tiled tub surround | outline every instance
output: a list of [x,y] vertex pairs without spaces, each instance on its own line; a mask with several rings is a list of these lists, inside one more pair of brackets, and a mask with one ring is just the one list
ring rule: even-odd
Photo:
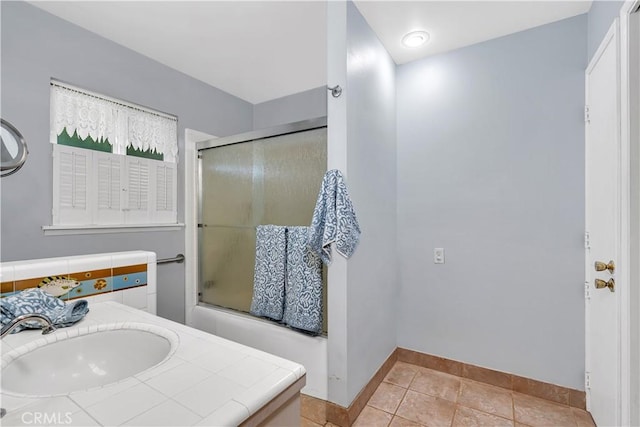
[[[276,412],[272,425],[287,425],[286,418],[293,414],[296,424],[299,419],[299,391],[305,383],[305,371],[302,365],[221,338],[114,302],[90,303],[90,312],[81,322],[69,328],[60,328],[46,339],[61,339],[83,332],[99,331],[107,324],[146,324],[168,329],[178,336],[172,353],[161,364],[121,381],[101,387],[52,397],[33,398],[3,392],[1,405],[8,413],[1,421],[1,426],[34,425],[33,414],[47,414],[61,420],[60,424],[88,426],[136,425],[175,426],[199,425],[218,426],[257,425],[266,420],[278,408],[285,407],[284,414]],[[38,330],[28,330],[3,338],[2,355],[18,348],[33,348],[33,342],[44,338]]]
[[[122,252],[6,262],[0,264],[0,277],[1,297],[5,297],[29,288],[40,287],[45,291],[54,294],[63,300],[86,299],[90,302],[105,301],[114,301],[155,314],[156,310],[156,253],[147,251]],[[68,286],[64,289],[47,287],[58,280],[63,280]]]

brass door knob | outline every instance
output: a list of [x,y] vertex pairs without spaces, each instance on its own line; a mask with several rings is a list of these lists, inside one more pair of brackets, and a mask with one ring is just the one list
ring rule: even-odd
[[608,264],[603,263],[605,262],[595,261],[594,266],[596,271],[602,271],[607,270],[611,273],[614,273],[615,269],[615,266],[614,261],[610,260]]
[[616,291],[615,290],[615,282],[613,278],[612,278],[605,282],[604,280],[599,279],[595,279],[595,286],[597,289],[608,288],[612,292]]

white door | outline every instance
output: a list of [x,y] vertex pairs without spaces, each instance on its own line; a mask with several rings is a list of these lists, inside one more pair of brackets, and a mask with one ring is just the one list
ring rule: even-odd
[[[587,242],[585,251],[587,296],[586,311],[586,341],[587,401],[588,409],[599,426],[620,426],[620,342],[619,295],[614,284],[616,279],[615,262],[619,259],[620,207],[619,181],[620,177],[619,159],[620,153],[619,124],[618,32],[616,20],[588,67],[586,73],[586,102],[587,106],[586,129],[586,222]],[[595,262],[601,262],[600,267],[611,267],[612,272],[607,269],[596,271]],[[614,265],[607,265],[612,260]]]

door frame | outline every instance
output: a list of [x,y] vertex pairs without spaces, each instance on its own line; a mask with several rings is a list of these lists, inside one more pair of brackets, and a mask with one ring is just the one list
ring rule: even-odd
[[[632,193],[632,189],[637,189],[638,184],[632,185],[632,177],[637,177],[640,169],[640,159],[631,157],[631,144],[640,144],[638,135],[632,134],[632,116],[640,104],[639,94],[631,92],[631,79],[640,79],[638,68],[631,61],[631,48],[637,48],[631,38],[630,27],[631,15],[640,5],[640,0],[626,0],[621,8],[619,17],[614,21],[588,66],[586,71],[586,75],[591,71],[606,44],[613,37],[617,37],[618,59],[618,80],[619,98],[618,113],[619,167],[619,201],[620,215],[619,219],[618,254],[619,258],[616,275],[616,281],[618,297],[620,358],[619,385],[618,395],[620,399],[619,418],[622,426],[632,424],[632,417],[637,418],[638,414],[632,415],[632,396],[636,395],[640,389],[640,380],[632,377],[632,363],[637,362],[640,352],[640,348],[636,348],[640,339],[640,327],[632,322],[632,315],[640,310],[640,298],[631,292],[630,286],[640,280],[640,263],[638,253],[632,253],[632,248],[640,248],[640,242],[631,241],[638,238],[637,234],[632,237],[632,232],[639,233],[631,221],[638,216],[638,212],[632,211],[632,206],[640,206],[640,194]],[[588,370],[590,364],[589,343],[589,325],[587,320],[586,328],[587,338],[586,366]],[[587,317],[590,310],[587,306]],[[634,419],[636,424],[640,419]]]
[[217,137],[203,132],[187,128],[185,131],[185,194],[184,198],[185,232],[185,255],[186,259],[185,272],[185,324],[189,326],[193,326],[193,311],[198,303],[198,287],[197,283],[199,262],[198,239],[197,231],[199,198],[198,197],[199,178],[198,171],[198,158],[197,143],[203,141],[213,139]]
[[[599,62],[606,49],[612,44],[616,55],[615,88],[618,92],[615,115],[616,127],[615,137],[619,150],[617,165],[618,173],[618,187],[616,197],[617,210],[619,214],[615,234],[615,253],[611,255],[616,262],[616,272],[615,277],[616,283],[615,302],[618,315],[617,323],[619,327],[617,339],[617,353],[620,357],[617,383],[616,397],[617,403],[615,418],[617,423],[622,423],[624,410],[623,384],[625,373],[622,354],[624,346],[624,328],[625,318],[623,310],[628,284],[627,276],[628,266],[625,251],[628,241],[628,237],[625,243],[625,229],[627,229],[624,210],[625,188],[624,182],[629,181],[627,172],[623,165],[625,156],[623,152],[621,136],[621,108],[620,104],[621,96],[620,37],[619,19],[616,18],[601,41],[596,51],[591,58],[585,71],[585,198],[588,193],[587,182],[587,148],[589,141],[589,129],[588,106],[591,101],[589,87],[590,75]],[[587,233],[591,230],[585,229],[585,372],[585,385],[587,409],[591,411],[591,395],[588,375],[592,370],[593,363],[591,351],[592,345],[591,318],[592,307],[589,301],[591,293],[594,289],[591,280],[587,281],[591,274],[593,266],[588,264],[589,260],[589,239]],[[585,206],[585,220],[586,218],[586,204]],[[594,363],[603,363],[601,360]]]
[[[632,321],[632,315],[640,310],[640,299],[631,290],[630,285],[638,286],[640,266],[639,254],[636,252],[640,242],[632,242],[632,238],[638,239],[638,235],[633,238],[631,232],[638,233],[637,226],[632,224],[633,218],[637,218],[639,212],[634,212],[640,204],[640,194],[636,191],[638,183],[632,184],[632,177],[637,177],[640,169],[640,158],[632,158],[632,144],[640,145],[640,138],[632,133],[632,114],[637,113],[640,102],[639,93],[631,93],[631,79],[640,79],[638,65],[631,62],[632,57],[631,49],[640,47],[634,44],[630,30],[631,15],[640,5],[640,0],[626,0],[621,8],[619,17],[620,45],[620,151],[620,171],[621,243],[620,276],[623,280],[619,300],[620,307],[621,343],[620,377],[621,417],[622,425],[632,425],[632,417],[637,417],[632,415],[632,397],[640,388],[640,379],[632,377],[634,358],[636,363],[640,349],[631,347],[640,339],[640,327]],[[640,419],[634,419],[633,423],[639,423]]]
[[[621,7],[619,17],[615,20],[589,64],[585,76],[591,71],[606,44],[614,36],[618,41],[618,70],[617,75],[619,95],[618,118],[619,162],[619,198],[618,263],[616,275],[616,288],[620,330],[619,335],[619,389],[617,393],[619,397],[618,418],[622,426],[629,426],[640,422],[638,408],[632,408],[632,399],[640,394],[640,381],[637,374],[640,368],[633,365],[639,363],[640,355],[640,326],[634,321],[640,308],[640,258],[640,238],[637,224],[632,223],[639,217],[640,195],[640,182],[631,182],[640,176],[640,156],[632,157],[632,147],[639,147],[640,138],[632,124],[632,117],[640,110],[640,94],[631,92],[632,79],[640,79],[640,67],[631,61],[638,59],[632,55],[631,49],[639,49],[631,37],[631,14],[640,7],[640,0],[626,0]],[[586,331],[586,365],[588,370],[590,365],[589,324],[587,316]],[[585,311],[589,317],[589,306]],[[631,376],[634,371],[637,377]],[[632,285],[637,287],[632,291]]]

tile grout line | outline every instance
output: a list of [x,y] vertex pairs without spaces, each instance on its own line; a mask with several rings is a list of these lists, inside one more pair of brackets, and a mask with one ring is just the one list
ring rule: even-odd
[[460,405],[459,401],[462,394],[462,390],[463,386],[462,377],[460,377],[459,386],[458,392],[456,398],[454,411],[450,426],[451,427],[453,427],[454,422]]
[[[501,415],[494,413],[484,411],[484,410],[458,403],[457,402],[456,407],[458,408],[460,407],[470,409],[479,412],[483,414],[490,415],[497,418],[508,421],[513,421],[515,424],[515,420],[507,418]],[[523,423],[519,423],[519,424],[524,425]]]
[[[370,400],[368,401],[367,402],[365,406],[368,406],[372,408],[377,409],[393,416],[396,416],[397,411],[402,403],[406,394],[407,389],[402,388],[404,387],[399,387],[404,389],[405,390],[402,397],[401,397],[399,402],[394,412],[390,412],[384,409],[373,406],[369,404]],[[386,383],[389,384],[391,383]]]
[[408,388],[401,387],[405,390],[404,391],[403,394],[400,400],[400,401],[394,411],[392,419],[396,417],[397,412],[402,404],[405,398],[408,391]]
[[[397,412],[404,401],[405,398],[408,392],[410,384],[411,384],[417,375],[417,369],[411,380],[407,386],[407,387],[398,384],[394,384],[389,382],[384,381],[384,377],[382,381],[382,382],[386,382],[388,384],[404,389],[403,395],[402,396],[397,406],[392,414],[392,418],[389,424],[394,421],[392,420],[397,416],[401,418],[403,418],[396,414],[398,413]],[[397,362],[397,360],[395,364],[394,362],[394,367]],[[411,365],[414,366],[416,365]]]
[[516,419],[515,402],[515,397],[513,389],[512,391],[511,389],[512,407],[512,413],[514,425],[514,427],[516,423]]

